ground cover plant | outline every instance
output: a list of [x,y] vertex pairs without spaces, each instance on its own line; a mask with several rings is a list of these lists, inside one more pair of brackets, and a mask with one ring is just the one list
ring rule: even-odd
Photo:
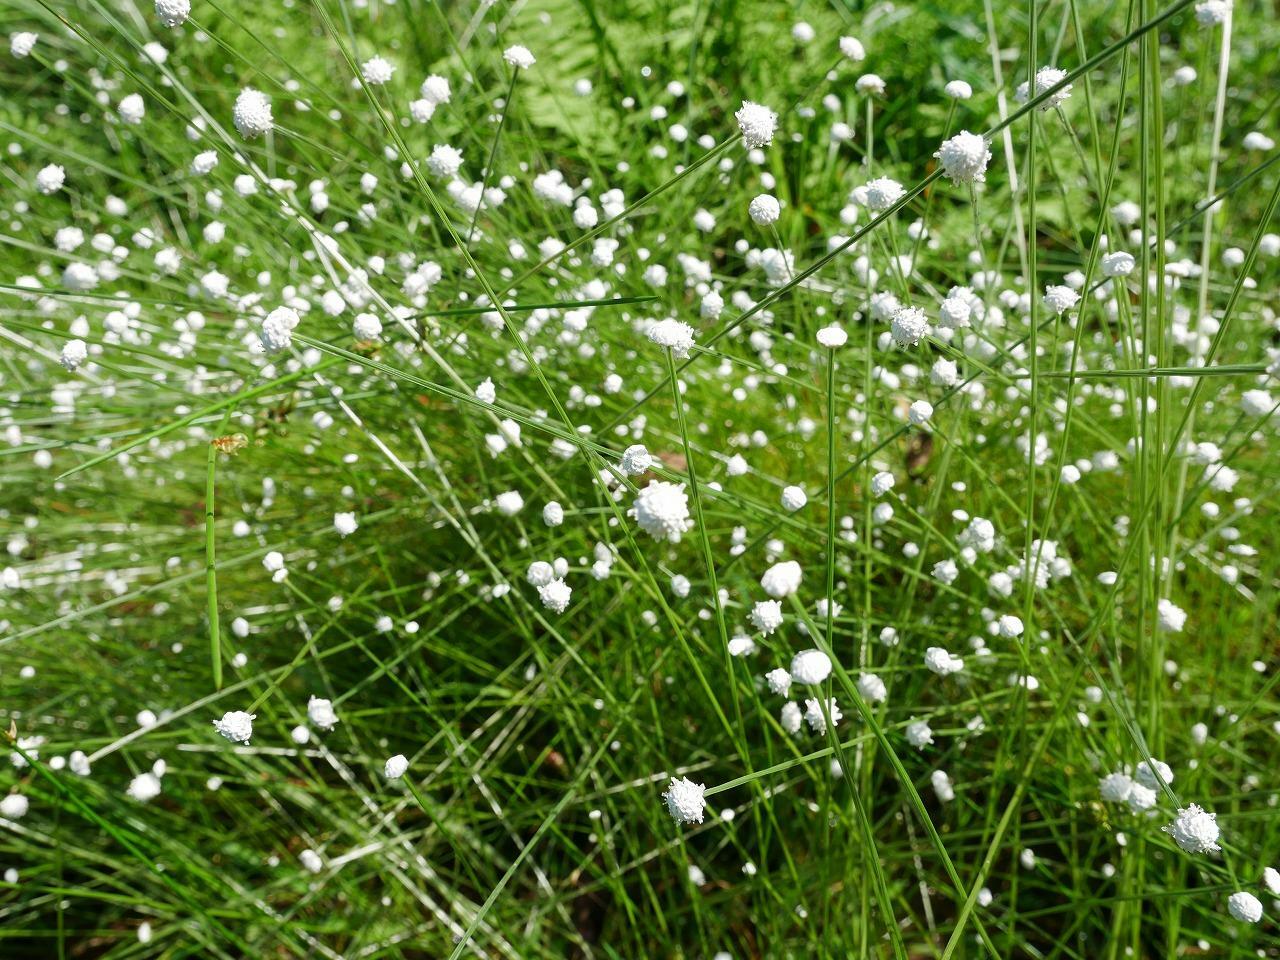
[[0,716],[9,739],[0,785],[0,957],[331,958],[1246,957],[1280,953],[1276,523],[1280,151],[1280,24],[1273,4],[1206,0],[883,3],[335,0],[0,0],[8,46],[0,62]]

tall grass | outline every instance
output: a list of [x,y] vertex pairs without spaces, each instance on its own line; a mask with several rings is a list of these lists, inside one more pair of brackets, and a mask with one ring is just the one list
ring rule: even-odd
[[[1273,540],[1277,262],[1277,21],[1264,5],[1150,1],[1022,4],[507,3],[198,0],[177,29],[134,0],[0,0],[7,30],[40,35],[0,61],[0,477],[0,716],[12,739],[0,810],[0,957],[1081,957],[1266,956],[1276,952],[1280,841],[1272,760],[1280,731]],[[934,154],[960,130],[982,134],[992,154],[980,183],[958,182]],[[808,648],[830,656],[831,676],[778,694],[776,671]],[[747,99],[779,113],[772,144],[748,151],[733,115]],[[644,511],[654,481],[678,485],[680,536],[659,535]],[[271,131],[246,139],[232,118],[243,87],[272,99]],[[702,816],[673,819],[663,799],[676,777],[705,788]],[[283,306],[301,315],[286,350],[262,352],[263,318]],[[1219,850],[1175,830],[1193,803],[1216,815]],[[693,327],[687,353],[655,342],[667,317]],[[420,83],[434,73],[452,89],[423,123]],[[435,173],[426,158],[447,143],[464,157],[456,178]],[[777,223],[753,223],[747,204],[764,192],[782,203]],[[248,744],[220,737],[214,721],[253,714]],[[919,343],[894,342],[908,308],[930,320]],[[880,205],[864,186],[877,177],[899,182],[902,195]],[[388,84],[361,66],[376,54],[396,67]],[[803,571],[797,590],[775,590],[787,560]],[[517,43],[537,57],[527,70],[503,57]],[[147,111],[132,125],[119,104],[133,93]],[[639,443],[652,462],[632,471],[623,452]],[[352,332],[364,312],[382,324],[376,338]],[[971,318],[949,330],[945,312],[961,301]]]

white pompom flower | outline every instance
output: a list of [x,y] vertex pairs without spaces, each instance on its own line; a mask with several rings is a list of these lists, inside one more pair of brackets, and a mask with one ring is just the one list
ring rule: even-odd
[[905,195],[905,190],[900,182],[886,176],[870,180],[865,186],[865,198],[866,206],[874,213],[881,213],[889,209]]
[[145,116],[145,102],[140,94],[134,93],[123,97],[116,108],[123,122],[129,125],[140,125]]
[[745,145],[749,148],[759,148],[770,144],[776,132],[778,123],[778,115],[766,105],[744,100],[741,107],[735,114]]
[[702,823],[705,815],[706,802],[704,796],[706,788],[704,784],[699,784],[685,777],[679,779],[672,777],[667,791],[661,795],[672,818],[679,824]]
[[866,52],[863,44],[856,38],[852,36],[842,36],[839,40],[839,48],[842,55],[846,58],[853,62],[862,62],[866,57]]
[[536,63],[535,57],[527,47],[520,45],[514,45],[509,47],[504,51],[503,58],[510,65],[521,70],[527,70]]
[[807,649],[796,654],[793,658],[790,669],[791,678],[797,683],[807,685],[815,685],[824,682],[830,675],[832,671],[832,662],[829,656],[821,650],[815,649]]
[[282,306],[273,310],[263,319],[260,334],[261,343],[266,352],[272,354],[288,349],[292,343],[292,332],[300,324],[300,316],[292,307]]
[[389,780],[397,780],[404,776],[408,769],[409,764],[407,758],[401,754],[397,754],[387,759],[384,765],[384,777]]
[[88,352],[85,342],[79,339],[73,339],[64,344],[60,353],[60,362],[67,371],[73,372],[81,366],[87,358]]
[[1044,306],[1059,316],[1072,309],[1077,305],[1080,299],[1079,294],[1069,286],[1063,285],[1047,285],[1042,300]]
[[182,25],[190,17],[191,7],[190,0],[155,0],[154,6],[157,17],[166,26],[172,28]]
[[693,328],[688,324],[673,318],[666,318],[652,323],[647,330],[648,339],[659,346],[671,350],[674,356],[680,359],[687,357],[695,342]]
[[780,602],[777,600],[757,601],[747,617],[754,627],[766,636],[770,635],[778,629],[783,623],[783,615]]
[[272,129],[273,119],[271,102],[268,96],[253,88],[246,87],[240,91],[235,102],[232,113],[233,125],[244,139],[254,139],[267,133]]
[[366,84],[371,85],[384,85],[390,81],[395,70],[395,66],[388,60],[380,56],[375,56],[361,64],[361,74]]
[[[1035,76],[1035,95],[1040,96],[1052,89],[1067,77],[1066,71],[1052,66],[1039,68]],[[1040,111],[1047,111],[1063,104],[1071,96],[1072,84],[1065,84],[1040,105]],[[1026,102],[1031,98],[1028,83],[1024,81],[1017,88],[1015,98],[1020,102]]]
[[538,587],[539,598],[544,607],[558,614],[563,614],[571,602],[572,590],[563,578],[556,578]]
[[819,345],[830,350],[838,349],[846,344],[848,336],[845,330],[840,326],[833,324],[817,330],[816,339]]
[[1180,808],[1174,821],[1163,828],[1164,832],[1168,833],[1182,850],[1192,854],[1218,852],[1221,848],[1219,844],[1220,830],[1216,820],[1216,814],[1206,811],[1197,804],[1192,804],[1185,808]]
[[256,719],[256,715],[241,711],[230,711],[225,713],[221,719],[214,720],[213,724],[218,733],[231,742],[248,744],[253,732],[253,720]]
[[780,202],[770,194],[760,194],[750,202],[748,210],[749,215],[753,222],[762,226],[768,226],[777,222],[780,216]]
[[323,732],[329,732],[339,721],[337,715],[330,700],[311,696],[307,706],[308,718],[313,725]]
[[792,512],[802,509],[807,503],[807,496],[804,490],[798,486],[792,485],[784,488],[781,495],[781,502],[784,508]]
[[944,142],[934,156],[938,159],[945,175],[955,183],[966,183],[983,182],[985,178],[985,171],[991,159],[991,154],[987,141],[983,136],[963,130]]
[[35,179],[35,185],[38,192],[43,195],[51,195],[61,189],[66,180],[65,168],[56,164],[51,164],[44,167],[37,172]]
[[892,314],[891,323],[891,333],[895,343],[901,346],[914,346],[929,333],[929,323],[927,315],[923,309],[916,307],[902,307]]
[[1260,921],[1263,915],[1263,906],[1260,900],[1254,895],[1246,891],[1239,891],[1231,895],[1228,899],[1228,909],[1231,916],[1238,921],[1249,923],[1256,923]]
[[802,569],[797,561],[783,561],[772,566],[761,576],[760,585],[772,599],[781,599],[795,594],[798,589],[802,579]]
[[625,449],[620,460],[620,467],[623,473],[629,476],[640,476],[649,470],[653,464],[653,458],[645,446],[641,444],[633,444]]
[[683,485],[660,480],[651,480],[647,486],[639,492],[629,513],[643,530],[655,539],[678,544],[683,534],[694,528],[688,505],[688,496]]

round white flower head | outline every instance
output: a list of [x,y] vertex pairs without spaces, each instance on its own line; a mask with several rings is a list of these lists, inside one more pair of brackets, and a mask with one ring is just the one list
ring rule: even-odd
[[908,411],[908,417],[910,422],[915,425],[920,426],[925,424],[931,419],[934,412],[934,408],[928,401],[921,399],[910,404]]
[[1247,416],[1258,417],[1268,414],[1276,404],[1268,391],[1260,389],[1243,391],[1241,398],[1241,409]]
[[795,682],[807,685],[815,685],[824,682],[830,675],[832,671],[832,662],[829,656],[821,650],[813,649],[807,649],[796,654],[793,658],[790,669],[790,674]]
[[30,55],[38,40],[38,34],[26,31],[13,33],[10,37],[10,54],[19,59],[25,58]]
[[122,120],[128,125],[137,125],[141,123],[145,115],[145,102],[140,94],[134,93],[123,97],[118,105],[118,112]]
[[[814,732],[820,735],[825,734],[827,729],[827,717],[823,710],[822,702],[817,699],[807,699],[804,718]],[[834,697],[826,700],[826,711],[830,715],[831,725],[835,727],[843,716]]]
[[563,523],[565,514],[562,505],[556,501],[551,501],[546,504],[543,509],[542,516],[544,524],[549,527],[557,527]]
[[1263,869],[1262,880],[1263,884],[1271,895],[1276,896],[1280,896],[1280,872],[1272,867],[1267,867]]
[[451,91],[448,79],[442,76],[433,74],[427,77],[422,83],[420,89],[420,94],[422,98],[436,105],[449,103],[451,98]]
[[760,194],[750,202],[748,212],[753,222],[762,226],[766,226],[776,223],[780,216],[780,204],[776,198],[768,194]]
[[638,476],[649,470],[653,463],[653,458],[643,444],[634,444],[624,449],[620,462],[620,466],[623,472],[629,476]]
[[1168,632],[1180,632],[1186,624],[1187,613],[1168,599],[1159,599],[1157,606],[1157,626],[1162,630]]
[[407,771],[409,763],[406,757],[400,753],[387,759],[384,765],[384,775],[387,780],[396,780],[401,778]]
[[432,152],[426,161],[429,172],[434,176],[444,178],[450,178],[456,175],[463,162],[463,155],[461,151],[447,144],[441,144],[433,147]]
[[1123,772],[1118,771],[1110,774],[1099,781],[1099,793],[1102,800],[1109,803],[1122,803],[1128,800],[1133,788],[1134,784],[1131,778]]
[[883,471],[875,474],[871,480],[871,490],[874,496],[881,496],[893,488],[896,482],[895,477],[891,472]]
[[1259,899],[1251,893],[1244,891],[1240,891],[1231,895],[1228,899],[1228,909],[1231,916],[1235,919],[1243,922],[1256,923],[1260,921],[1263,915],[1263,906]]
[[263,319],[260,336],[263,347],[269,353],[276,353],[289,348],[292,343],[292,332],[300,322],[300,316],[292,307],[282,306],[273,310]]
[[778,599],[793,595],[798,589],[802,578],[802,569],[797,561],[783,561],[772,566],[761,576],[760,585],[771,598]]
[[518,69],[528,69],[536,63],[536,59],[526,46],[514,45],[504,51],[503,58],[509,64]]
[[1135,258],[1129,253],[1122,251],[1117,251],[1104,255],[1101,259],[1101,271],[1105,277],[1121,277],[1128,276],[1135,269]]
[[1045,307],[1060,316],[1076,306],[1080,298],[1078,293],[1070,287],[1065,285],[1047,285],[1042,300]]
[[340,536],[345,537],[355,532],[358,527],[358,523],[354,512],[336,512],[333,518],[333,525],[335,530]]
[[934,156],[939,160],[945,175],[955,183],[983,182],[986,168],[991,159],[991,153],[987,142],[983,136],[966,131],[962,131],[943,142]]
[[966,301],[958,297],[949,296],[942,301],[939,309],[940,325],[948,329],[957,329],[969,326],[972,309]]
[[903,186],[898,181],[885,177],[880,177],[869,181],[866,185],[866,206],[874,213],[880,213],[886,211],[901,199],[905,193]]
[[74,339],[65,343],[61,349],[60,360],[65,369],[73,373],[87,358],[88,353],[86,344],[81,339]]
[[792,682],[792,677],[786,669],[779,667],[770,671],[764,676],[769,689],[774,694],[785,697],[789,694]]
[[1216,26],[1225,23],[1232,11],[1232,0],[1204,0],[1204,2],[1198,3],[1195,8],[1195,14],[1198,22],[1206,26]]
[[855,83],[855,88],[857,92],[873,95],[884,95],[886,87],[884,80],[878,75],[873,73],[869,73],[858,77]]
[[1141,813],[1155,807],[1158,800],[1157,791],[1133,781],[1127,800],[1130,810],[1135,813]]
[[807,503],[807,496],[802,487],[791,485],[784,488],[781,495],[781,502],[785,509],[789,511],[796,511],[803,508]]
[[558,614],[563,613],[567,608],[572,598],[572,590],[562,578],[556,578],[538,588],[539,598],[545,608],[549,609]]
[[1259,131],[1251,131],[1243,137],[1242,144],[1246,149],[1265,152],[1274,149],[1275,145],[1274,139],[1265,135]]
[[[1067,77],[1066,71],[1050,66],[1039,68],[1035,76],[1035,91],[1036,97],[1044,94]],[[1072,84],[1066,84],[1040,105],[1041,111],[1046,111],[1059,106],[1071,96]],[[1030,99],[1028,83],[1024,81],[1018,87],[1016,91],[1016,99],[1020,102],[1025,102]]]
[[411,102],[409,108],[412,119],[418,123],[426,123],[431,120],[437,107],[435,103],[424,98],[420,98]]
[[922,749],[933,742],[932,730],[928,723],[922,720],[913,720],[907,724],[905,734],[909,743],[918,749]]
[[686,777],[678,779],[672,777],[667,792],[661,795],[671,816],[677,823],[684,824],[699,823],[703,821],[706,804],[704,796],[706,788],[704,784],[698,784]]
[[232,117],[234,125],[244,139],[253,139],[263,135],[272,129],[273,122],[272,109],[269,97],[256,89],[246,87],[240,91],[233,108]]
[[891,333],[895,343],[901,346],[910,346],[918,344],[921,339],[929,333],[929,323],[927,315],[923,309],[916,307],[901,307],[891,316]]
[[9,820],[18,820],[25,816],[29,809],[29,800],[25,795],[13,793],[5,796],[0,802],[0,817]]
[[190,0],[155,0],[154,8],[158,18],[166,26],[172,28],[182,25],[189,18],[191,10]]
[[127,795],[132,799],[139,802],[147,802],[153,799],[161,793],[162,787],[160,778],[150,771],[145,771],[132,779],[126,789]]
[[539,560],[531,562],[526,571],[526,579],[529,584],[535,587],[542,587],[555,578],[555,572],[553,564]]
[[1014,615],[1002,615],[997,622],[998,633],[1002,638],[1010,639],[1021,636],[1024,631],[1024,625],[1021,619]]
[[1216,852],[1221,849],[1218,843],[1220,831],[1216,821],[1216,814],[1208,812],[1195,803],[1185,808],[1180,808],[1174,821],[1162,829],[1174,839],[1180,848],[1189,853],[1201,853]]
[[495,497],[494,504],[501,515],[509,517],[513,516],[523,509],[524,503],[522,495],[516,490],[504,492]]
[[766,636],[770,635],[783,624],[783,615],[780,602],[777,600],[757,601],[747,617],[754,627]]
[[757,148],[769,145],[774,137],[778,123],[778,115],[768,107],[758,103],[744,100],[741,107],[735,114],[745,145],[749,148]]
[[361,64],[361,73],[366,85],[383,85],[390,81],[395,70],[395,66],[383,57],[375,56]]
[[630,513],[644,531],[654,538],[674,543],[679,542],[683,534],[693,528],[688,505],[688,496],[683,485],[659,480],[652,480],[637,495]]
[[941,676],[945,676],[962,671],[964,666],[963,658],[955,657],[944,648],[934,646],[927,649],[924,660],[925,666],[932,672]]
[[694,329],[688,324],[673,318],[666,318],[653,323],[648,327],[647,334],[649,340],[661,347],[672,350],[675,357],[682,359],[687,357],[694,344]]
[[323,732],[329,732],[339,721],[330,700],[311,696],[307,706],[308,719]]
[[1143,785],[1153,789],[1157,788],[1160,783],[1169,784],[1174,781],[1174,773],[1168,764],[1156,758],[1143,759],[1137,766],[1134,776],[1135,780]]
[[842,55],[851,61],[856,62],[860,62],[866,58],[866,52],[864,46],[857,38],[850,36],[842,36],[839,40],[839,48]]
[[230,711],[225,713],[221,719],[212,721],[216,731],[229,741],[247,744],[250,740],[253,732],[253,721],[257,716],[243,711]]
[[56,164],[51,164],[44,167],[37,172],[35,179],[35,185],[38,192],[43,195],[51,195],[61,189],[65,182],[65,168]]
[[382,325],[378,317],[370,313],[360,313],[353,319],[352,332],[354,339],[361,342],[376,341],[382,333]]
[[780,710],[780,724],[788,734],[795,735],[800,732],[803,722],[803,714],[798,704],[794,701],[787,701]]
[[846,331],[840,326],[833,324],[822,328],[817,331],[816,338],[820,346],[829,349],[837,349],[845,345],[848,339]]
[[947,83],[944,88],[944,93],[949,97],[956,100],[967,100],[971,98],[973,92],[970,84],[962,80],[954,80]]
[[863,699],[870,703],[883,703],[887,698],[887,687],[882,678],[875,674],[863,673],[859,677],[856,683],[856,688]]

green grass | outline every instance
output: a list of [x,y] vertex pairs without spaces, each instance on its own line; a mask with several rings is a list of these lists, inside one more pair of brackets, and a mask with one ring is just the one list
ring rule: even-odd
[[[25,816],[0,822],[0,957],[781,958],[1097,958],[1274,955],[1280,905],[1259,879],[1280,857],[1274,761],[1279,733],[1274,435],[1276,384],[1280,165],[1245,135],[1280,137],[1280,30],[1270,6],[1240,2],[1227,25],[1201,26],[1190,0],[976,4],[494,3],[197,0],[185,27],[165,29],[147,2],[0,0],[6,30],[40,34],[30,57],[0,56],[0,571],[0,721],[16,738],[0,789],[29,801]],[[835,661],[822,690],[791,689],[826,725],[793,733],[763,676],[813,646]],[[634,518],[635,498],[653,478],[686,485],[691,526],[678,543],[654,540]],[[1099,779],[1155,756],[1174,770],[1145,813],[1101,800]],[[764,636],[749,620],[766,569],[785,559],[804,570],[778,631]],[[993,157],[977,187],[949,181],[933,153],[960,129],[986,134]],[[1218,814],[1222,852],[1187,854],[1161,829],[1192,802]],[[424,163],[437,143],[462,150],[465,185],[502,193],[465,208]],[[748,155],[733,115],[744,99],[768,104],[782,118],[773,144]],[[306,302],[290,350],[270,357],[251,349],[267,311]],[[232,104],[246,85],[272,98],[275,129],[248,141],[232,125]],[[882,296],[924,309],[935,326],[917,347],[893,346]],[[673,776],[706,784],[705,820],[677,825],[661,799]],[[560,559],[573,596],[558,614],[525,579],[530,563]],[[954,286],[975,287],[973,325],[950,336],[935,323]],[[594,224],[533,190],[551,170],[597,209]],[[646,324],[671,316],[695,328],[687,358],[649,342]],[[453,97],[422,124],[408,117],[428,73],[448,77]],[[854,191],[876,176],[900,181],[903,198],[878,214],[856,206]],[[225,741],[212,722],[239,709],[256,715],[250,746]],[[1256,926],[1232,918],[1226,898],[1240,890],[1259,896],[1266,914]],[[978,516],[995,526],[994,548],[965,557],[966,527]],[[1026,103],[1014,89],[1047,64],[1067,74]],[[943,678],[923,666],[930,646],[964,657],[964,671]],[[1080,305],[1060,315],[1040,301],[1047,284],[1078,288]],[[746,210],[760,192],[782,201],[779,222],[758,227]],[[655,458],[645,476],[623,474],[621,451],[641,442]],[[325,733],[307,718],[311,696],[331,700],[340,722]],[[376,53],[397,67],[388,85],[369,85],[359,66]],[[133,778],[158,769],[162,792],[145,803],[126,794]],[[94,289],[69,289],[62,271],[73,262],[96,267]],[[381,319],[381,338],[357,343],[350,325],[360,311]],[[35,174],[53,162],[66,168],[64,188],[43,196]],[[1137,260],[1129,278],[1108,277],[1103,257],[1123,249]],[[141,125],[122,123],[116,105],[134,92],[147,104]],[[68,372],[59,353],[73,339],[90,345],[89,363]],[[420,297],[403,282],[429,260],[440,275]],[[538,63],[518,73],[502,59],[511,44],[528,46]],[[1162,599],[1187,612],[1181,632],[1158,629]],[[815,334],[834,322],[849,342],[827,351]],[[863,699],[861,675],[885,681],[887,701]],[[863,40],[865,62],[840,56],[842,34]],[[1217,445],[1214,466],[1189,455],[1188,443]],[[276,550],[289,572],[276,583],[262,561]],[[907,728],[923,719],[934,741],[917,749]],[[726,301],[718,317],[699,312],[709,288]],[[382,775],[393,754],[410,761],[404,780]],[[883,96],[857,90],[862,73],[883,77]],[[340,538],[332,515],[350,511],[359,529]],[[955,382],[929,376],[939,358],[956,363]],[[227,297],[201,284],[213,269],[227,277]],[[788,485],[808,495],[799,511],[781,506]],[[593,259],[597,240],[616,241],[612,264]],[[219,158],[204,177],[190,168],[202,150]],[[524,498],[513,517],[497,508],[508,490]],[[339,289],[346,306],[331,317],[320,300]],[[950,80],[972,84],[971,100],[944,94]],[[906,413],[920,399],[935,411],[924,425]],[[54,245],[70,225],[85,242]]]

